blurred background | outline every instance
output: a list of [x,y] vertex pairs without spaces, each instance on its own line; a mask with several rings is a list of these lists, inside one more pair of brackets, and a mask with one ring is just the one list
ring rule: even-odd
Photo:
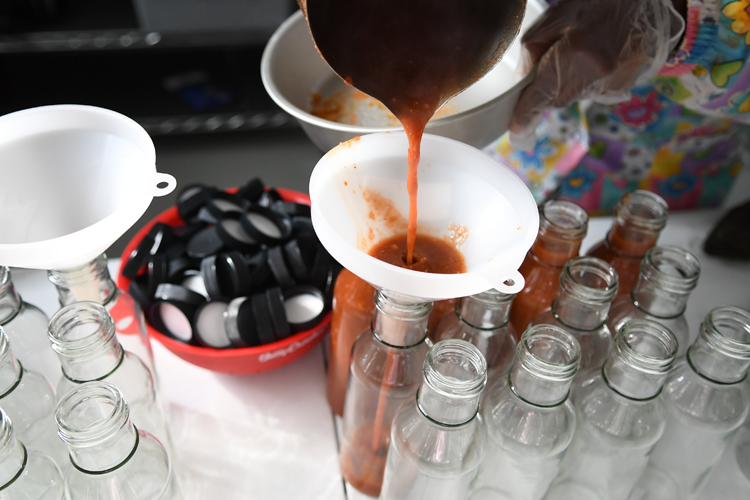
[[[111,109],[133,118],[146,129],[155,141],[158,171],[174,174],[180,187],[196,181],[222,187],[241,184],[253,176],[260,175],[267,184],[306,192],[310,172],[322,154],[308,139],[293,118],[280,110],[267,95],[260,78],[260,59],[266,43],[278,26],[298,8],[295,0],[0,0],[0,115],[30,107],[53,104],[87,104]],[[175,203],[175,194],[155,199],[142,219],[108,251],[110,257],[119,257],[126,243],[145,222]]]

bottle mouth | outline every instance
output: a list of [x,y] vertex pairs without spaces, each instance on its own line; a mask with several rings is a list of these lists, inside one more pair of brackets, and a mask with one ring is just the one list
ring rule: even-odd
[[49,279],[54,285],[65,288],[69,288],[90,282],[99,277],[101,273],[107,270],[107,258],[105,253],[98,255],[93,261],[74,268],[62,270],[49,270],[48,275]]
[[469,297],[489,306],[496,306],[505,305],[511,302],[516,296],[516,294],[506,294],[495,289],[491,289],[471,296]]
[[650,249],[641,263],[641,272],[647,280],[656,282],[660,288],[670,292],[679,293],[686,293],[691,291],[696,287],[700,274],[700,262],[693,254],[681,248],[672,246],[661,246]]
[[85,301],[73,303],[63,307],[54,314],[50,320],[48,334],[53,350],[62,355],[69,355],[72,351],[79,352],[108,343],[115,336],[115,326],[112,318],[103,306],[94,302]]
[[412,322],[422,321],[431,314],[433,306],[433,302],[427,301],[385,290],[376,290],[375,295],[375,305],[380,312],[390,318],[397,319],[401,321]]
[[553,231],[557,237],[564,239],[581,239],[586,234],[588,225],[588,213],[581,207],[575,203],[563,200],[549,200],[540,207],[540,232]]
[[561,288],[576,298],[581,300],[602,303],[608,303],[613,301],[617,293],[619,279],[616,271],[610,264],[596,257],[583,256],[573,258],[566,263],[560,278]]
[[724,306],[715,308],[708,313],[701,325],[701,334],[712,346],[724,354],[737,359],[744,360],[750,359],[750,312],[734,306]]
[[615,209],[615,215],[619,224],[626,224],[641,229],[651,231],[660,231],[666,224],[668,212],[668,207],[664,199],[657,195],[648,191],[636,190],[624,195],[618,203]]
[[579,342],[570,334],[562,328],[552,325],[541,324],[532,326],[526,330],[517,346],[517,359],[526,370],[532,373],[537,377],[555,381],[564,381],[572,379],[578,371],[581,360],[581,350]]
[[615,339],[613,353],[625,358],[629,365],[634,367],[642,372],[655,375],[667,373],[672,368],[678,349],[677,339],[669,329],[658,323],[649,320],[633,319],[622,326]]
[[427,353],[423,367],[423,372],[426,383],[434,390],[446,396],[464,398],[472,398],[478,396],[483,390],[487,380],[487,363],[480,351],[472,344],[463,340],[455,339],[448,339],[436,343]]
[[115,386],[105,382],[87,382],[76,387],[67,393],[58,403],[55,415],[59,435],[64,442],[74,447],[83,448],[96,445],[100,445],[102,440],[125,425],[129,416],[129,410],[122,394]]

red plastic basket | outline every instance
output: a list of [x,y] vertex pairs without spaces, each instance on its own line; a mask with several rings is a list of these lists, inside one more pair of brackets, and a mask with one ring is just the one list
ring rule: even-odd
[[[177,356],[190,363],[214,371],[232,374],[249,374],[269,371],[288,364],[304,355],[322,340],[330,327],[331,315],[330,311],[314,328],[293,335],[286,339],[262,346],[232,349],[215,349],[185,344],[161,333],[147,325],[149,335]],[[177,208],[173,206],[160,214],[144,226],[128,244],[123,253],[117,282],[120,289],[127,290],[131,281],[121,274],[122,268],[134,248],[158,221],[173,226],[185,224],[178,214]],[[310,204],[309,196],[292,190],[276,188],[283,200],[298,203]],[[228,192],[236,192],[237,188],[230,188]]]

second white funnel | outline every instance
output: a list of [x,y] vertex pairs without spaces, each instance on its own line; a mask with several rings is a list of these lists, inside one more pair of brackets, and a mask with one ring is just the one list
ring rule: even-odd
[[523,288],[524,281],[518,269],[537,235],[539,220],[535,201],[523,182],[509,169],[473,147],[442,137],[426,135],[422,139],[418,197],[418,233],[448,239],[455,243],[465,258],[467,272],[459,274],[432,274],[413,271],[384,263],[366,253],[379,241],[405,232],[409,206],[406,182],[408,140],[403,132],[367,135],[342,144],[328,152],[315,167],[310,182],[313,226],[320,240],[331,255],[350,271],[377,287],[419,298],[438,300],[470,295],[494,288],[505,293],[516,293]]

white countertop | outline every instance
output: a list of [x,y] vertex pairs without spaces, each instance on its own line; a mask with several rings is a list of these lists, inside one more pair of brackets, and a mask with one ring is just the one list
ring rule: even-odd
[[[183,485],[186,499],[220,498],[226,500],[251,498],[261,500],[293,499],[336,500],[368,498],[345,486],[338,467],[335,421],[325,399],[325,356],[323,344],[292,364],[269,373],[241,376],[218,374],[186,363],[154,341],[153,345],[162,396],[169,404],[172,421],[172,436],[178,456],[176,462],[184,476]],[[701,260],[702,270],[699,284],[691,296],[686,316],[694,335],[703,316],[713,307],[730,304],[750,309],[750,262],[741,263],[725,261],[708,256],[702,250],[703,240],[725,210],[673,212],[659,240],[660,244],[678,245],[694,253]],[[41,271],[14,269],[12,275],[15,285],[25,300],[38,306],[51,316],[58,307],[56,291]],[[701,499],[731,499],[750,498],[750,482],[740,476],[728,453],[710,482]],[[603,237],[611,223],[611,217],[591,219],[583,251]],[[729,201],[740,202],[750,194],[750,171],[745,169]],[[118,261],[111,261],[110,266],[114,277]]]

